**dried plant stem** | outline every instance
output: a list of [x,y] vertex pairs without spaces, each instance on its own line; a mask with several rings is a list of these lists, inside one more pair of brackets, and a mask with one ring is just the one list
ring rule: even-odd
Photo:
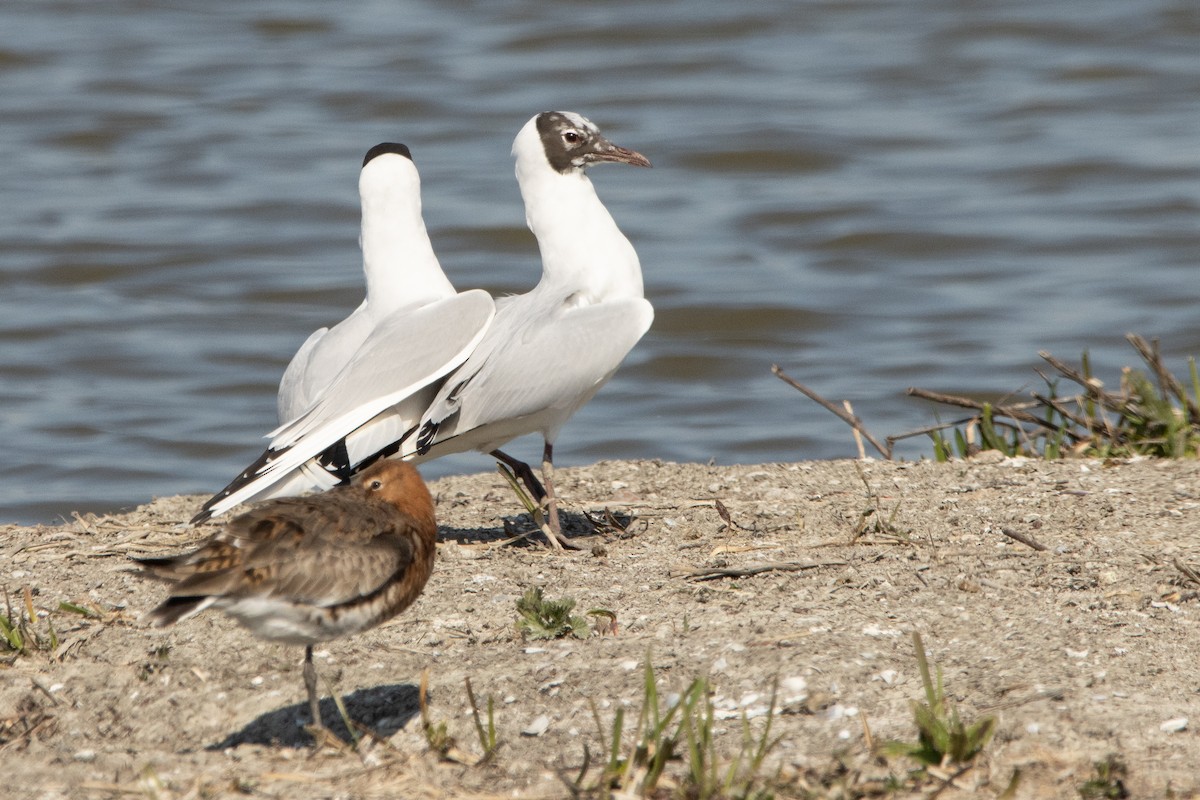
[[[880,444],[878,440],[867,431],[860,418],[851,411],[847,402],[847,408],[843,409],[787,375],[778,365],[772,365],[771,372],[785,382],[825,408],[848,424],[859,435],[863,436],[887,461],[892,459],[891,448]],[[865,457],[860,443],[859,447],[860,453]]]

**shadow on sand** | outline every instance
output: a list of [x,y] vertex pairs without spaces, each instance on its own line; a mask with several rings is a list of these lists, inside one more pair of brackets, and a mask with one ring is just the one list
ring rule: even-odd
[[[348,716],[356,723],[372,730],[381,738],[388,738],[402,728],[411,718],[419,713],[418,687],[411,684],[393,684],[358,690],[342,697]],[[207,746],[207,750],[220,750],[245,744],[253,744],[299,748],[311,746],[312,740],[303,727],[310,722],[307,701],[263,714],[238,731],[231,734],[221,741]],[[320,712],[326,727],[336,736],[346,742],[353,741],[332,698],[326,697],[320,701]]]
[[[528,534],[528,538],[515,543],[519,546],[546,547],[545,540],[529,514],[521,514],[505,518],[505,527],[469,528],[458,528],[444,525],[439,527],[439,541],[446,542],[451,541],[464,545],[483,544],[507,540],[517,535]],[[589,547],[596,541],[599,534],[612,532],[612,527],[585,514],[572,511],[560,510],[560,519],[564,535],[578,547]],[[619,514],[611,518],[615,525],[628,524],[633,518]],[[620,532],[624,533],[624,527],[619,527]]]

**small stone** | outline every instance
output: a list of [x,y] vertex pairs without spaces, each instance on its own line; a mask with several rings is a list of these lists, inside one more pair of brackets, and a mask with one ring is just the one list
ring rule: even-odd
[[90,749],[84,749],[73,754],[73,759],[78,762],[89,763],[95,761],[97,755],[95,751]]
[[525,736],[535,737],[544,734],[549,727],[551,721],[548,715],[543,714],[537,717],[528,724],[520,733]]
[[1188,717],[1178,717],[1167,720],[1160,724],[1160,730],[1164,732],[1171,733],[1181,732],[1187,729],[1188,725]]
[[862,633],[867,636],[878,637],[882,636],[893,637],[899,637],[903,632],[894,628],[885,628],[873,623],[866,626],[862,629]]

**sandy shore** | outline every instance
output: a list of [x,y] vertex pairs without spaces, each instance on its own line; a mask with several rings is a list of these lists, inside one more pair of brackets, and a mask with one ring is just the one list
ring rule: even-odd
[[[757,731],[773,678],[783,681],[772,733],[782,737],[769,759],[794,792],[839,781],[860,786],[906,771],[903,759],[884,764],[865,756],[865,738],[915,740],[910,702],[923,696],[910,634],[918,630],[964,716],[996,714],[998,729],[983,758],[940,797],[997,796],[1020,770],[1018,797],[1074,797],[1098,761],[1113,754],[1127,765],[1126,784],[1134,797],[1190,796],[1200,784],[1199,589],[1184,572],[1200,568],[1200,465],[1195,462],[1039,462],[988,458],[943,465],[847,461],[724,467],[650,462],[610,462],[561,471],[561,490],[583,550],[557,555],[534,543],[499,544],[528,523],[501,477],[491,473],[435,481],[442,541],[433,580],[413,609],[375,631],[320,648],[317,666],[345,698],[350,716],[378,733],[355,752],[329,747],[313,752],[298,725],[305,713],[298,650],[259,642],[218,614],[206,614],[168,630],[147,630],[136,618],[163,597],[163,589],[132,571],[127,556],[181,550],[213,530],[182,527],[203,497],[164,498],[125,514],[32,528],[0,525],[0,568],[16,614],[26,586],[42,615],[34,629],[58,641],[18,656],[0,649],[0,752],[5,753],[5,789],[22,798],[215,797],[569,796],[562,778],[602,748],[590,706],[594,702],[606,726],[618,705],[639,708],[645,658],[653,660],[661,693],[680,692],[698,675],[712,681],[721,747],[731,753],[742,739],[739,711],[748,710]],[[527,642],[516,630],[515,600],[533,586],[616,614],[616,635]],[[468,755],[479,751],[463,682],[468,676],[479,698],[493,697],[501,747],[489,764],[470,766],[441,761],[426,748],[416,704],[420,673],[430,667],[430,711]],[[627,529],[594,532],[581,513],[606,509],[635,517]],[[702,571],[764,567],[758,574],[700,579]],[[95,618],[59,608],[62,600],[88,607]],[[852,768],[838,778],[838,757]]]

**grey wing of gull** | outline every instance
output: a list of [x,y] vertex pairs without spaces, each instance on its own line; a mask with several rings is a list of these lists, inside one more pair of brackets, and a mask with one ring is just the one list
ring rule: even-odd
[[500,445],[504,439],[541,429],[551,434],[606,381],[649,327],[654,315],[651,304],[639,297],[582,306],[561,305],[543,316],[521,314],[522,304],[514,303],[498,316],[487,337],[463,367],[449,378],[423,419],[440,427],[429,446],[436,451],[438,443],[478,431],[470,446]]
[[311,400],[303,390],[303,380],[310,357],[320,339],[330,330],[327,326],[315,331],[308,337],[297,351],[289,363],[280,382],[277,400],[277,408],[278,416],[281,421],[287,421],[297,416],[310,404]]
[[[433,384],[462,364],[485,334],[495,312],[491,297],[483,290],[471,290],[418,308],[397,312],[382,321],[316,402],[299,417],[270,432],[271,444],[260,468],[211,507],[213,515],[219,514],[274,485],[383,412]],[[412,409],[412,425],[417,423],[423,408]],[[380,441],[374,450],[382,449],[392,441]],[[390,433],[395,426],[382,426],[383,433]],[[359,443],[367,450],[375,443]]]

